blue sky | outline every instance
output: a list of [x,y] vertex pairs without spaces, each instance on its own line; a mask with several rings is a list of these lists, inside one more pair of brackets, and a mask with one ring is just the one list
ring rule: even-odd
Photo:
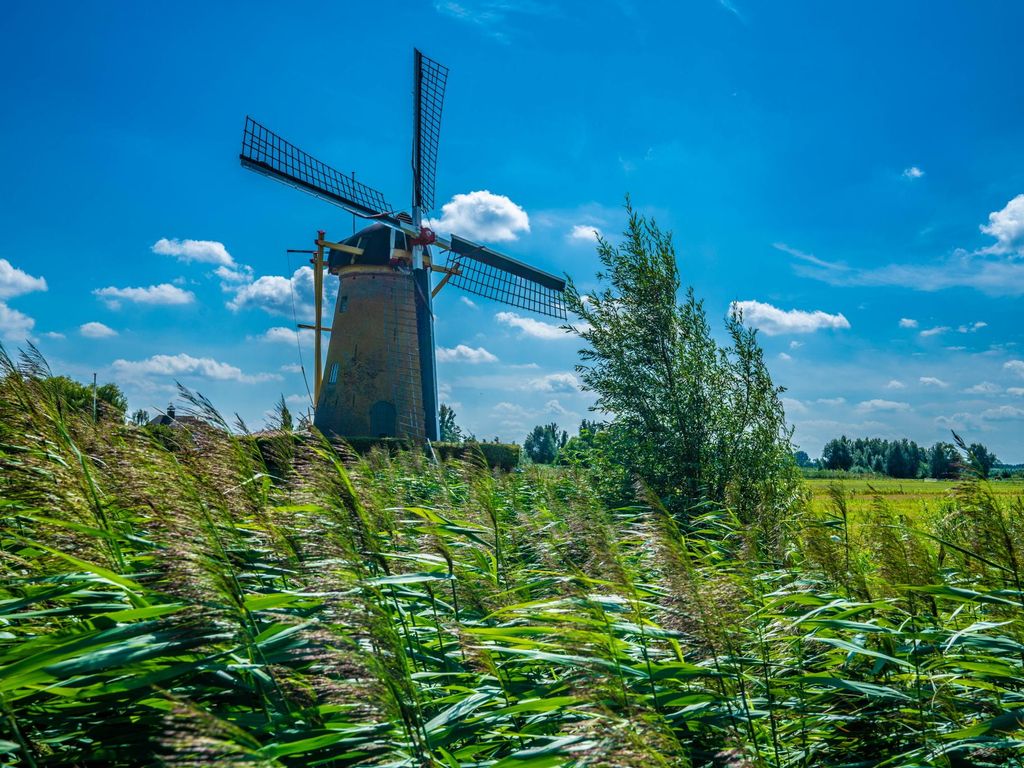
[[[343,3],[173,3],[15,3],[5,6],[6,43],[0,53],[2,200],[0,211],[0,337],[9,349],[31,337],[59,373],[120,382],[134,407],[165,408],[176,378],[257,427],[281,393],[299,410],[306,394],[292,329],[291,288],[308,305],[308,271],[284,249],[307,247],[318,228],[340,238],[352,230],[348,214],[239,168],[237,156],[243,119],[249,113],[312,153],[402,202],[409,198],[410,70],[414,44],[450,67],[437,182],[439,223],[587,286],[596,269],[591,228],[613,239],[623,225],[623,195],[674,232],[684,281],[695,286],[716,326],[735,300],[757,326],[800,445],[816,456],[825,440],[838,434],[947,440],[951,428],[991,446],[1003,460],[1024,461],[1024,350],[1020,331],[1024,273],[1024,112],[1017,57],[1024,7],[1015,3],[840,3],[703,0],[681,3],[600,2],[553,4],[465,0],[458,2]],[[527,314],[445,289],[436,304],[442,397],[477,436],[519,440],[534,423],[554,420],[573,428],[592,400],[574,387],[575,344]]]

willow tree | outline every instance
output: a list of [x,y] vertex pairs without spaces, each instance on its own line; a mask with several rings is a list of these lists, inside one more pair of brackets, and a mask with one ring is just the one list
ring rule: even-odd
[[754,330],[744,327],[741,314],[734,310],[724,319],[729,341],[724,347],[714,340],[704,306],[691,287],[683,292],[672,236],[634,210],[627,201],[628,223],[619,246],[600,238],[597,250],[602,267],[597,276],[597,289],[583,294],[571,280],[567,290],[567,306],[581,321],[570,326],[584,343],[577,368],[584,388],[597,394],[595,408],[611,415],[617,459],[657,494],[669,508],[683,516],[698,503],[710,500],[731,506],[742,520],[775,526],[792,503],[798,486],[790,437],[780,396],[784,389],[773,384]]

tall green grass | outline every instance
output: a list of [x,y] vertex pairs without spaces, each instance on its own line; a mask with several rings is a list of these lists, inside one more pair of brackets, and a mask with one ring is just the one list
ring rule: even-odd
[[46,387],[44,363],[33,355],[0,364],[0,762],[15,766],[151,765],[344,766],[982,766],[1021,765],[1024,748],[1024,637],[1021,582],[1024,505],[995,498],[983,482],[967,481],[940,514],[911,519],[877,502],[868,518],[852,526],[839,490],[825,512],[796,500],[781,538],[781,559],[761,563],[753,525],[741,525],[727,509],[700,505],[681,521],[640,487],[633,507],[602,509],[585,471],[491,473],[472,456],[437,466],[414,454],[355,458],[308,434],[234,435],[208,402],[192,394],[192,409],[203,423],[159,442],[141,429],[70,414]]

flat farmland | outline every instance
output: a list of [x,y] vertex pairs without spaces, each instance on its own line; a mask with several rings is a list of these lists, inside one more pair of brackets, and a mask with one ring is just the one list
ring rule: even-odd
[[[812,506],[815,511],[831,511],[833,503],[830,496],[830,486],[839,485],[846,494],[848,508],[855,519],[862,519],[874,503],[876,498],[880,498],[894,510],[912,516],[924,515],[928,517],[948,505],[953,499],[957,481],[942,481],[930,479],[853,478],[843,479],[812,478],[805,481],[812,494]],[[1024,497],[1024,480],[1017,478],[1010,480],[994,479],[986,482],[1003,507],[1019,497]]]

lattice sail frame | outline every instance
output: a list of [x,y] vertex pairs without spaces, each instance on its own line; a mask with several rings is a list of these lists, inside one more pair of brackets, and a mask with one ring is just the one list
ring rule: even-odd
[[563,320],[567,319],[564,297],[565,280],[534,268],[482,246],[453,235],[446,268],[452,271],[449,283],[468,292],[512,306]]
[[393,217],[393,210],[381,192],[361,183],[318,160],[247,116],[243,137],[240,159],[244,166],[325,200],[363,217],[390,221]]
[[436,167],[444,96],[449,69],[425,56],[418,49],[414,51],[415,107],[413,161],[414,180],[413,205],[426,212],[434,210]]

